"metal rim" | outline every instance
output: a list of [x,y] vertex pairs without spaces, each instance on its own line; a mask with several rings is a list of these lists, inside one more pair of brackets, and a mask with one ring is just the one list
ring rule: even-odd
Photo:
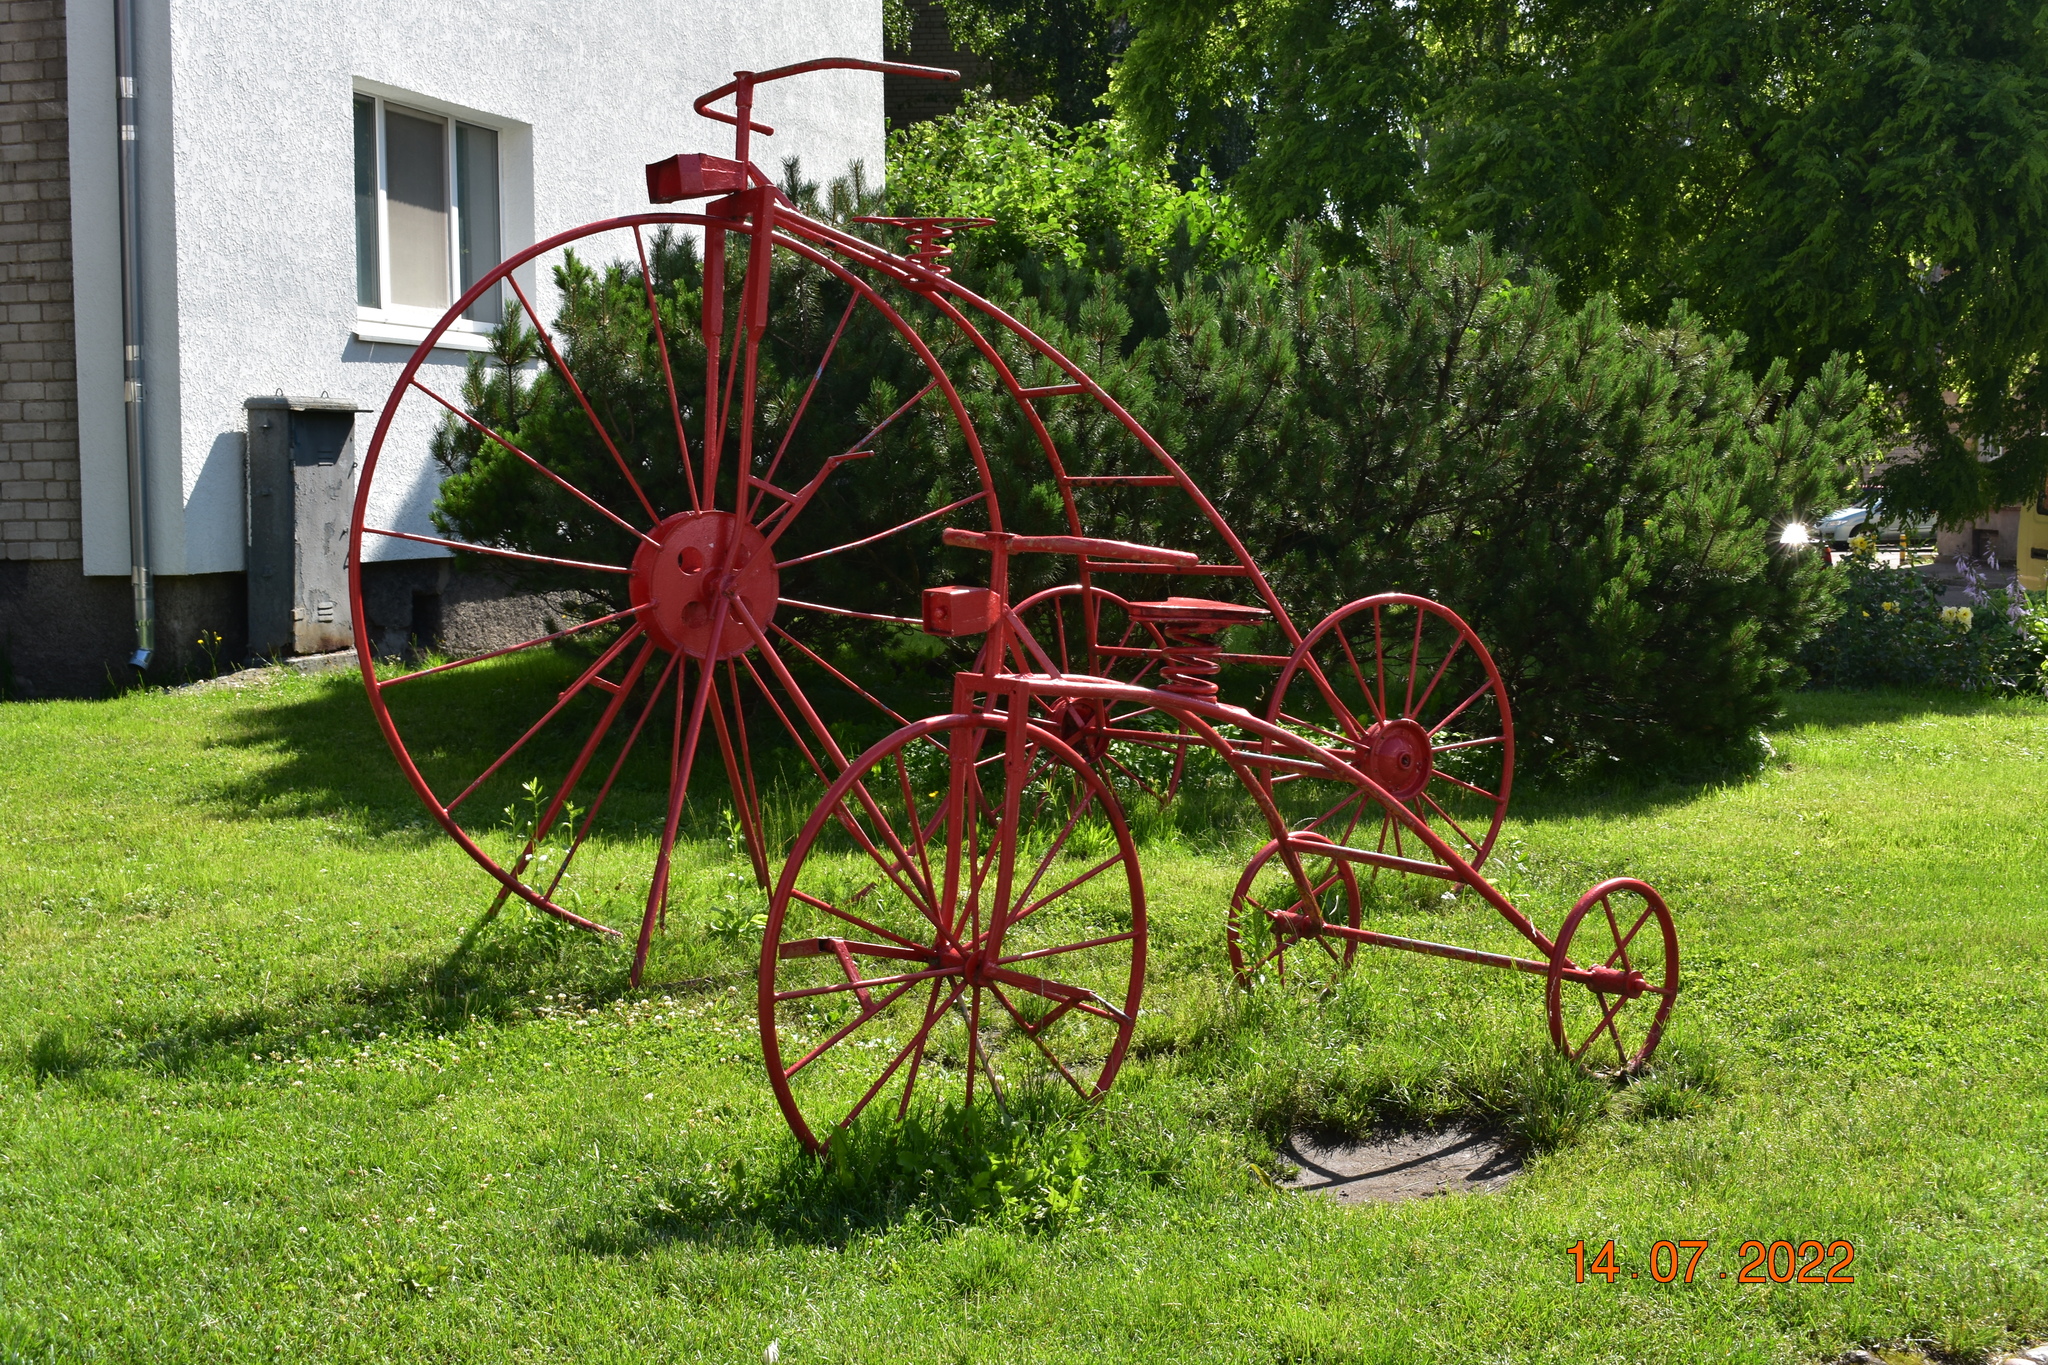
[[[1589,1069],[1634,1075],[1655,1052],[1679,991],[1679,959],[1675,926],[1665,902],[1651,885],[1634,878],[1614,878],[1601,883],[1583,895],[1566,918],[1556,940],[1545,997],[1553,1045]],[[1562,973],[1573,967],[1604,967],[1619,973],[1639,972],[1643,980],[1625,990],[1610,991],[1566,981]],[[1636,915],[1616,911],[1615,900],[1640,899],[1643,908]],[[1641,931],[1654,919],[1658,931],[1645,942]],[[1615,1065],[1606,1064],[1611,1049]]]
[[[1316,835],[1290,837],[1308,888],[1283,864],[1281,870],[1289,875],[1278,896],[1260,894],[1259,879],[1280,851],[1280,840],[1269,841],[1250,859],[1233,892],[1226,925],[1226,944],[1234,979],[1248,989],[1270,963],[1279,981],[1328,988],[1350,970],[1358,944],[1353,940],[1307,932],[1291,926],[1286,917],[1305,916],[1313,923],[1334,921],[1353,929],[1363,928],[1361,899],[1355,871],[1347,860],[1316,854]],[[1287,952],[1297,948],[1291,970]]]
[[[1143,986],[1146,946],[1144,893],[1136,849],[1113,792],[1079,754],[1040,726],[1012,726],[1002,715],[947,715],[909,725],[867,751],[831,788],[796,839],[774,891],[763,941],[756,1000],[764,1062],[780,1108],[799,1141],[816,1151],[886,1095],[901,1120],[917,1098],[975,1103],[977,1089],[1002,1103],[1006,1088],[1029,1084],[1027,1065],[1043,1083],[1093,1101],[1111,1086],[1129,1047]],[[934,739],[945,746],[943,793],[920,762]],[[1120,884],[1128,919],[1099,901]],[[1085,830],[1094,847],[1076,857],[1071,847]],[[849,847],[833,855],[819,841],[842,837]],[[955,1029],[961,1041],[947,1050],[936,1036]],[[821,999],[840,1012],[820,1018]]]
[[[1348,755],[1424,823],[1441,829],[1475,871],[1484,863],[1498,836],[1507,809],[1513,777],[1514,741],[1511,710],[1500,672],[1474,630],[1455,613],[1428,597],[1387,592],[1354,601],[1327,616],[1302,640],[1277,679],[1265,717]],[[1370,818],[1364,794],[1333,792],[1308,827],[1348,842]],[[1462,653],[1478,671],[1476,686],[1445,688],[1442,683]],[[1396,748],[1401,758],[1417,760],[1422,770],[1375,771],[1373,758]],[[1401,822],[1382,809],[1378,841],[1401,851]],[[1458,819],[1453,809],[1476,808],[1479,818]],[[1414,613],[1412,628],[1396,619],[1406,610]]]
[[[886,724],[900,725],[905,719],[805,646],[793,612],[863,615],[778,595],[769,583],[768,614],[740,610],[749,595],[723,613],[710,634],[721,637],[715,650],[679,639],[677,630],[662,630],[658,602],[648,600],[650,555],[654,560],[677,548],[667,542],[722,518],[744,528],[741,537],[710,535],[707,547],[732,542],[769,546],[803,510],[775,490],[776,461],[732,495],[741,499],[741,515],[712,505],[721,496],[717,467],[724,429],[739,410],[739,460],[752,477],[761,468],[746,453],[753,435],[751,368],[736,394],[731,362],[758,345],[762,328],[722,355],[707,341],[714,387],[720,358],[728,360],[718,440],[706,440],[701,429],[711,423],[706,415],[694,442],[687,434],[660,316],[646,282],[671,422],[688,495],[686,506],[656,509],[514,273],[552,252],[586,246],[609,235],[622,261],[637,257],[646,280],[647,249],[643,229],[675,226],[733,229],[734,223],[697,214],[639,214],[573,228],[512,257],[469,290],[414,353],[392,388],[362,468],[351,533],[351,585],[357,621],[364,622],[362,575],[366,539],[421,540],[516,561],[539,559],[567,572],[625,575],[634,591],[628,608],[465,660],[380,678],[369,638],[359,640],[359,659],[379,726],[415,791],[447,832],[502,885],[497,904],[516,894],[537,908],[588,929],[615,932],[559,902],[563,876],[583,844],[631,750],[653,721],[664,692],[673,692],[676,724],[651,726],[676,752],[671,767],[669,814],[657,848],[633,974],[637,982],[655,920],[665,911],[670,856],[684,794],[700,750],[716,740],[756,874],[765,883],[767,851],[741,699],[745,678],[757,711],[771,710],[823,776],[845,764],[789,664],[831,677],[869,704]],[[534,556],[490,546],[459,545],[445,538],[389,531],[368,523],[368,509],[394,420],[408,400],[451,414],[633,538],[632,559],[606,564]],[[419,372],[442,332],[480,296],[502,284],[519,303],[553,368],[573,393],[633,494],[619,507],[572,484],[497,432],[464,413],[462,403],[421,380]],[[460,777],[437,790],[413,752],[400,718],[392,713],[392,690],[430,673],[444,672],[608,627],[620,633],[608,649],[474,781],[460,787]],[[545,881],[530,876],[536,841],[499,857],[487,849],[458,809],[531,739],[551,725],[557,734],[582,734],[588,707],[569,710],[581,693],[611,692],[566,774],[555,777],[535,835],[542,842],[551,834],[584,781],[600,774],[589,811]],[[814,262],[847,288],[847,310],[811,377],[814,390],[856,307],[872,307],[931,375],[924,392],[940,392],[973,462],[973,492],[939,511],[954,516],[971,511],[1000,527],[1000,510],[977,435],[952,380],[903,314],[873,284],[831,255],[788,237],[775,237],[774,246]],[[882,529],[861,544],[934,520],[936,513]],[[806,414],[802,405],[784,433],[783,450]],[[616,756],[601,752],[625,730]],[[912,405],[886,419],[864,444]],[[813,490],[809,483],[795,490],[798,498]]]

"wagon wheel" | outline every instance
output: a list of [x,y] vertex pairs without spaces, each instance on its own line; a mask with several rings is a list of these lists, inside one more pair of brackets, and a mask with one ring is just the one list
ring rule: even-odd
[[[667,913],[671,867],[693,771],[707,761],[723,767],[738,839],[764,889],[772,875],[754,758],[780,732],[823,789],[847,764],[837,736],[892,731],[906,718],[849,671],[848,631],[916,630],[889,573],[908,542],[956,524],[1000,528],[1000,514],[976,435],[938,358],[896,305],[908,298],[888,261],[791,214],[774,215],[777,236],[746,230],[776,203],[767,188],[743,193],[753,220],[661,211],[577,227],[519,254],[478,280],[413,353],[384,408],[361,470],[351,541],[351,587],[357,623],[366,623],[363,565],[423,546],[459,551],[550,592],[560,619],[486,655],[400,671],[377,668],[367,633],[358,646],[372,707],[392,749],[429,811],[502,886],[491,914],[512,894],[571,923],[608,932],[596,896],[641,919],[633,980],[641,978],[654,925]],[[533,336],[530,368],[473,364],[467,377],[434,347],[464,316],[496,316],[500,306]],[[429,517],[416,492],[437,457],[457,491],[497,500],[527,529],[505,545],[463,535],[460,513]],[[844,345],[895,348],[898,392],[884,404],[836,385],[832,359]],[[696,289],[681,247],[663,230],[703,229],[706,260]],[[499,660],[487,702],[449,675]],[[511,829],[493,819],[531,773],[539,785]],[[582,280],[584,306],[544,320],[548,298],[573,300]],[[872,553],[892,558],[863,573],[825,571]]]
[[917,1104],[969,1103],[1039,1086],[1092,1099],[1109,1089],[1129,1045],[1143,984],[1146,932],[1143,890],[1135,847],[1111,789],[1075,750],[1039,726],[1008,736],[1002,717],[945,715],[907,726],[869,750],[835,782],[796,838],[771,899],[756,998],[764,1057],[779,1103],[797,1138],[815,1151],[877,1103],[900,1120]]
[[[1438,834],[1474,870],[1483,863],[1495,842],[1507,807],[1513,771],[1513,729],[1506,689],[1490,656],[1472,629],[1450,610],[1427,598],[1393,592],[1355,601],[1328,616],[1307,635],[1281,671],[1266,718],[1328,749],[1368,776]],[[1274,778],[1274,792],[1297,828],[1315,831],[1333,840],[1434,864],[1437,860],[1362,788],[1316,776],[1281,774]]]
[[1328,842],[1313,833],[1288,836],[1302,868],[1300,879],[1278,858],[1279,840],[1270,841],[1251,858],[1233,894],[1227,922],[1227,946],[1234,978],[1249,988],[1268,969],[1280,980],[1327,988],[1348,971],[1357,947],[1356,940],[1320,933],[1321,925],[1333,922],[1355,929],[1363,927],[1361,900],[1355,872],[1349,861],[1317,854],[1315,845]]
[[[1655,1052],[1679,990],[1679,962],[1675,927],[1662,897],[1646,883],[1630,878],[1614,878],[1588,891],[1566,917],[1555,944],[1546,996],[1551,1039],[1558,1048],[1593,1070],[1634,1074]],[[1568,970],[1606,970],[1607,980],[1587,982],[1567,978]]]
[[[1025,672],[1044,672],[1048,663],[1064,674],[1081,674],[1137,686],[1158,687],[1161,655],[1167,643],[1157,623],[1134,619],[1124,597],[1093,585],[1065,584],[1036,593],[1015,606],[1015,614],[1030,636],[1030,642],[1011,641],[1011,665]],[[1142,792],[1163,804],[1174,798],[1191,738],[1171,715],[1141,702],[1103,702],[1092,698],[1041,696],[1033,699],[1034,718],[1065,740],[1116,785]]]

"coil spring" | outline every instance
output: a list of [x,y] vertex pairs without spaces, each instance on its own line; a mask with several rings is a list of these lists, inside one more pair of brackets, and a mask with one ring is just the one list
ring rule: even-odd
[[852,221],[904,228],[910,239],[908,255],[938,275],[950,275],[950,267],[946,262],[955,249],[952,239],[960,228],[992,225],[995,220],[983,218],[949,217],[912,218],[908,217],[860,216]]
[[1165,644],[1161,666],[1162,690],[1204,699],[1213,699],[1219,691],[1215,678],[1221,671],[1220,646],[1214,637],[1223,628],[1224,622],[1196,619],[1162,622],[1161,629]]

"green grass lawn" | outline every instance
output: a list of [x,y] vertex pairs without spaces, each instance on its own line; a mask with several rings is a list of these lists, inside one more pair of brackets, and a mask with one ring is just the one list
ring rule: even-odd
[[[1917,1341],[1960,1358],[2048,1332],[2048,705],[1883,694],[1798,697],[1766,773],[1726,787],[1522,800],[1490,869],[1547,929],[1593,880],[1626,871],[1658,885],[1680,924],[1684,992],[1656,1074],[1618,1090],[1548,1059],[1540,980],[1371,950],[1329,1000],[1227,985],[1222,912],[1248,847],[1243,834],[1154,832],[1145,852],[1153,941],[1145,1021],[1116,1090],[1097,1111],[1024,1104],[1009,1119],[864,1127],[824,1167],[796,1151],[759,1070],[749,949],[733,929],[737,864],[707,816],[643,991],[625,990],[626,951],[510,911],[458,959],[450,953],[489,899],[486,877],[421,816],[371,725],[358,679],[327,676],[245,690],[0,707],[0,1360],[717,1360],[820,1360],[1497,1361],[1830,1360],[1851,1344]],[[1354,1209],[1274,1189],[1275,1147],[1291,1125],[1357,1130],[1468,1115],[1518,1134],[1535,1155],[1504,1194]],[[1737,1284],[1745,1240],[1851,1242],[1853,1285]],[[1513,942],[1472,896],[1392,915],[1390,930],[1505,948]],[[1647,1257],[1659,1239],[1709,1241],[1693,1284],[1656,1283]],[[1618,1245],[1620,1280],[1574,1284],[1570,1245]]]

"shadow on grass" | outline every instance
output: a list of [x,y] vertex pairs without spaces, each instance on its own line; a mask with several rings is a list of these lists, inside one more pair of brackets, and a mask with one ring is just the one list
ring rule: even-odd
[[1941,689],[1883,689],[1832,689],[1803,691],[1792,696],[1785,715],[1772,729],[1777,732],[1808,728],[1837,730],[1892,723],[1923,716],[1961,717],[2010,714],[2017,707],[2040,704],[2033,698],[2006,698]]
[[[251,1049],[314,1056],[381,1035],[454,1035],[476,1024],[501,1025],[527,1020],[565,996],[577,1009],[609,1003],[629,995],[630,950],[514,904],[467,946],[449,954],[413,958],[373,978],[334,982],[327,989],[282,1000],[174,1015],[141,1011],[117,1012],[92,1032],[48,1033],[35,1041],[29,1061],[37,1076],[72,1076],[90,1068],[129,1069],[172,1077],[217,1080],[239,1077]],[[656,982],[646,989],[682,994],[717,989],[750,976],[741,962],[716,959],[702,976]]]
[[1642,816],[1694,800],[1708,791],[1751,783],[1781,760],[1786,736],[1805,728],[1836,732],[1892,724],[1924,716],[1965,717],[2010,714],[2014,708],[2039,704],[2031,699],[2007,699],[1935,689],[1824,690],[1802,691],[1789,696],[1785,713],[1767,728],[1763,737],[1773,746],[1688,770],[1643,771],[1618,758],[1609,761],[1606,771],[1516,786],[1511,817],[1532,823],[1595,816],[1622,818]]
[[[410,682],[385,694],[408,754],[435,793],[451,800],[504,755],[503,765],[458,808],[466,828],[488,828],[533,776],[552,795],[599,724],[610,697],[588,687],[512,752],[522,735],[548,714],[589,661],[572,652],[541,649]],[[440,838],[377,724],[358,674],[320,676],[311,687],[237,707],[223,718],[217,745],[270,755],[262,770],[218,784],[203,798],[233,816],[257,820],[351,812],[372,836],[414,832]],[[674,722],[673,687],[649,709],[650,677],[631,696],[592,755],[572,799],[588,804],[644,713],[646,719],[616,777],[593,835],[643,839],[659,832],[665,815]],[[814,781],[804,760],[756,697],[747,717],[748,746],[763,795],[809,788]],[[679,836],[685,839],[724,838],[724,812],[732,803],[725,767],[711,727],[706,727]],[[818,707],[846,751],[857,752],[891,728],[872,716],[842,718],[829,699]]]
[[698,1173],[679,1175],[638,1205],[570,1235],[570,1242],[586,1254],[636,1258],[669,1243],[727,1246],[773,1243],[839,1247],[861,1233],[912,1222],[939,1229],[995,1220],[1023,1228],[1052,1228],[1087,1209],[1092,1201],[1102,1126],[1085,1122],[1089,1110],[1067,1094],[1049,1091],[1010,1095],[1006,1111],[988,1104],[915,1109],[900,1123],[893,1114],[869,1114],[837,1136],[822,1158],[785,1141],[763,1162],[708,1163]]

